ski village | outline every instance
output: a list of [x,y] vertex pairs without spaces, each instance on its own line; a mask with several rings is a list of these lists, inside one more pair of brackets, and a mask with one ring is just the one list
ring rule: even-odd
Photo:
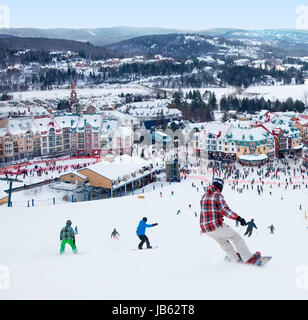
[[[308,112],[274,112],[262,110],[253,114],[221,110],[222,93],[212,114],[212,121],[194,122],[185,120],[182,111],[170,107],[179,92],[166,90],[160,99],[155,89],[137,84],[114,86],[93,90],[78,90],[74,84],[67,90],[32,92],[13,94],[12,99],[1,104],[0,135],[0,199],[1,237],[0,246],[4,277],[2,284],[6,289],[0,291],[1,299],[69,299],[205,299],[228,298],[231,294],[236,298],[291,298],[302,299],[306,297],[305,267],[308,263],[308,252],[305,244],[308,236],[308,152],[305,147],[308,141]],[[234,250],[217,238],[208,235],[213,225],[206,222],[204,196],[212,189],[222,190],[224,200],[220,199],[225,222],[233,231],[229,230],[237,252],[234,260]],[[198,93],[187,90],[187,95],[200,94],[203,99],[208,99],[208,89]],[[273,257],[267,264],[258,255],[253,263],[246,262],[258,254],[263,257]],[[136,231],[147,227],[147,236],[137,235]],[[67,109],[63,112],[61,102],[66,98],[68,102]],[[135,282],[141,278],[146,279],[136,287]],[[133,102],[136,97],[143,102]],[[204,280],[204,273],[211,275]],[[255,290],[248,291],[252,284]]]
[[[2,28],[0,18],[0,300],[133,300],[137,303],[143,300],[307,300],[308,293],[308,33],[300,30],[263,30],[211,29],[200,31],[130,27],[73,29]],[[70,8],[64,20],[68,20],[76,15]],[[100,13],[105,15],[111,2]],[[36,5],[37,16],[42,8]],[[140,317],[150,315],[142,311]]]

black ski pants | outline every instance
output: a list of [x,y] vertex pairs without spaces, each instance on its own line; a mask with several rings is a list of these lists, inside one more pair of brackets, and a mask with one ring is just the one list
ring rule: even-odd
[[249,238],[252,234],[253,229],[251,228],[247,228],[246,232],[245,232],[244,236],[248,235]]
[[145,241],[148,249],[150,247],[150,243],[148,237],[145,235],[141,235],[139,236],[138,236],[141,241],[139,245],[138,246],[139,249],[142,249],[143,243],[144,245]]

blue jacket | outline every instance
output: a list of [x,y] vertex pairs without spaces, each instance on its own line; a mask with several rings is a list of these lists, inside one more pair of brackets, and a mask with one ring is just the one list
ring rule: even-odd
[[137,230],[136,232],[138,236],[145,235],[146,228],[150,228],[154,226],[151,224],[146,224],[146,222],[142,220],[139,223],[138,228],[137,226]]
[[256,228],[257,230],[256,224],[255,226],[254,222],[251,221],[247,223],[248,228],[251,229]]

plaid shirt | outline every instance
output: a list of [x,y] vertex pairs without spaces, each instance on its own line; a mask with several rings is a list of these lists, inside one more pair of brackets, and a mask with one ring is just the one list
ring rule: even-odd
[[60,233],[60,238],[61,242],[63,240],[75,240],[75,234],[73,228],[69,226],[67,226],[63,228],[62,229]]
[[218,188],[213,185],[207,188],[206,192],[202,198],[200,204],[201,204],[200,225],[203,233],[209,232],[213,231],[219,227],[221,227],[223,223],[223,215],[231,219],[236,220],[239,216],[231,210],[226,203],[223,197]]

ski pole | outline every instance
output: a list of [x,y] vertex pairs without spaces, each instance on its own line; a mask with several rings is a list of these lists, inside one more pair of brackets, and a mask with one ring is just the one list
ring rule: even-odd
[[244,227],[240,229],[238,233],[239,233],[246,227]]

